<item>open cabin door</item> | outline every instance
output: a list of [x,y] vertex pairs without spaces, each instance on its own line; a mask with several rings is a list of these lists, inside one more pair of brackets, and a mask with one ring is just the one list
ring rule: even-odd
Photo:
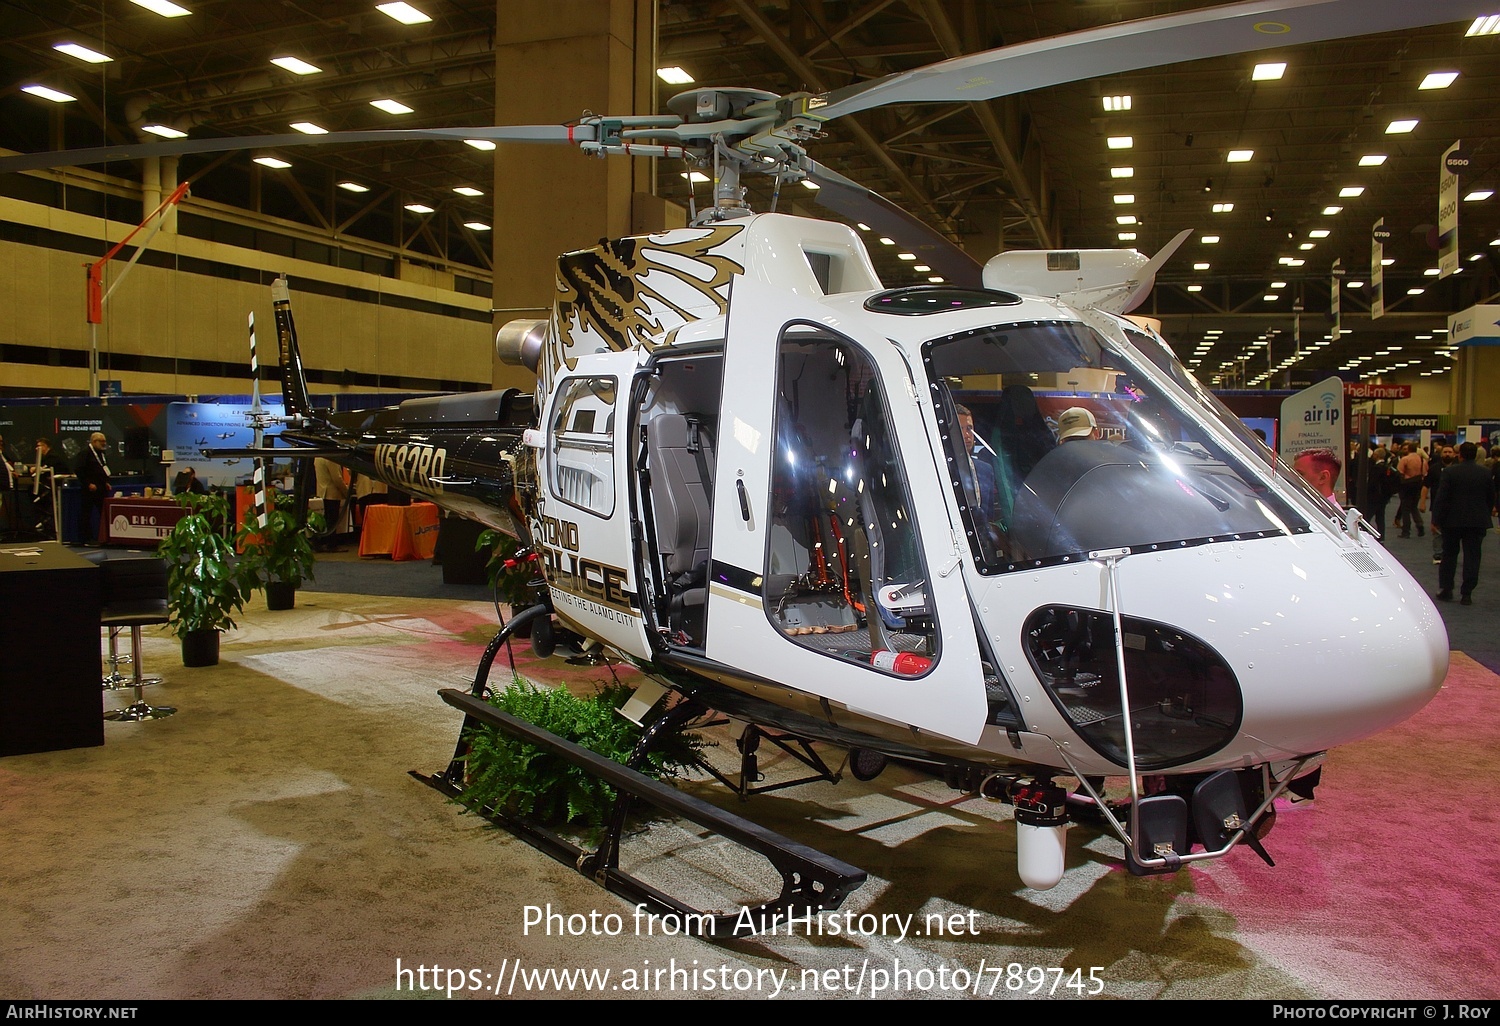
[[574,369],[559,372],[544,417],[544,449],[538,460],[543,481],[531,527],[557,614],[580,631],[631,655],[649,657],[651,652],[640,607],[640,580],[632,555],[630,395],[639,360],[636,350],[580,356]]
[[958,564],[959,555],[914,388],[900,353],[883,337],[867,350],[836,329],[826,307],[753,279],[735,278],[726,346],[725,387],[720,425],[708,613],[707,656],[861,714],[972,744],[977,742],[987,714],[973,615]]

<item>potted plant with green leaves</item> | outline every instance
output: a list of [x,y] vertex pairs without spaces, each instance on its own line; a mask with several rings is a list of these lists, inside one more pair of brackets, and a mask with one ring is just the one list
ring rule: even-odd
[[232,616],[243,609],[244,593],[233,547],[224,530],[228,519],[228,502],[222,494],[179,494],[176,501],[189,509],[159,545],[158,553],[168,564],[168,624],[181,640],[184,666],[195,667],[216,665],[219,660],[219,634],[237,626]]
[[239,568],[245,592],[265,591],[268,610],[282,610],[294,608],[296,591],[304,580],[314,579],[315,557],[311,540],[325,530],[322,514],[309,512],[304,523],[296,516],[294,498],[286,492],[274,493],[265,528],[261,528],[252,521],[241,527],[237,537],[240,549]]

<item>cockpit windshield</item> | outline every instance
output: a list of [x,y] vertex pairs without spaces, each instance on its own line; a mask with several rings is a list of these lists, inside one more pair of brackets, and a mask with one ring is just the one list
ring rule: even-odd
[[981,572],[996,573],[1074,561],[1095,551],[1122,548],[1151,551],[1217,541],[1273,536],[1309,530],[1304,518],[1253,474],[1239,453],[1222,444],[1205,423],[1205,416],[1222,416],[1196,393],[1202,390],[1190,377],[1178,384],[1206,408],[1196,409],[1171,390],[1157,387],[1131,354],[1083,322],[1045,321],[976,329],[932,340],[923,347],[924,366],[948,452],[951,480]]

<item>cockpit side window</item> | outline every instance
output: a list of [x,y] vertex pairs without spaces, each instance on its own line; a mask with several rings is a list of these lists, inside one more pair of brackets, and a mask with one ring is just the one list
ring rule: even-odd
[[[1307,522],[1221,442],[1207,424],[1219,414],[1186,401],[1139,366],[1139,358],[1080,322],[1058,321],[998,325],[931,340],[922,351],[939,421],[944,420],[945,396],[972,415],[972,439],[958,443],[948,462],[978,568],[985,574],[1030,569],[1088,558],[1088,552],[1110,549],[1158,550],[1214,541],[1251,539],[1308,530]],[[943,430],[951,449],[958,433]]]
[[780,633],[805,647],[902,678],[925,675],[938,658],[934,615],[928,599],[927,572],[891,417],[875,364],[864,351],[825,330],[794,324],[782,336],[779,353],[768,545],[762,588],[767,614]]

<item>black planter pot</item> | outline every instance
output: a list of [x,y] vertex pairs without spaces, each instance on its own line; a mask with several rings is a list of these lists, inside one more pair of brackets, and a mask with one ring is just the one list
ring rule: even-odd
[[265,589],[268,610],[286,610],[294,608],[297,585],[289,582],[281,582],[266,582]]
[[187,667],[203,667],[217,665],[219,661],[220,643],[220,633],[215,630],[187,631],[181,635],[181,643],[183,663]]

